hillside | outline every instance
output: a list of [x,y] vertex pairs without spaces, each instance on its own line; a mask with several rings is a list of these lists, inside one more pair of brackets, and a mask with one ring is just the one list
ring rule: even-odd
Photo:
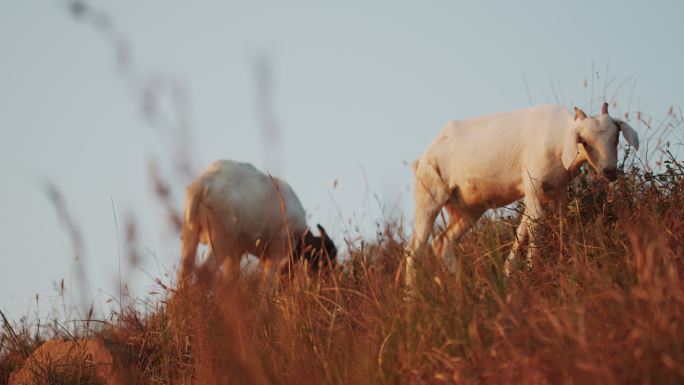
[[[276,289],[267,292],[254,274],[212,290],[196,287],[180,292],[165,287],[165,301],[138,304],[113,315],[109,322],[81,321],[81,327],[53,328],[49,333],[24,330],[5,319],[0,352],[0,383],[7,383],[9,376],[46,337],[70,340],[94,337],[112,349],[114,372],[124,383],[141,384],[496,384],[518,383],[523,384],[675,384],[684,382],[684,165],[671,159],[664,162],[661,173],[645,172],[634,160],[622,165],[618,182],[610,185],[585,171],[569,186],[566,199],[543,218],[539,245],[542,257],[529,272],[521,267],[508,278],[502,275],[502,262],[511,244],[518,215],[510,210],[486,217],[456,247],[456,273],[447,272],[436,260],[424,260],[418,267],[419,284],[415,295],[407,301],[402,281],[403,255],[408,244],[402,224],[382,223],[375,240],[349,245],[351,259],[333,272],[312,278],[301,269],[279,281]],[[98,384],[94,368],[76,359],[65,366],[49,366],[35,375],[47,384]]]

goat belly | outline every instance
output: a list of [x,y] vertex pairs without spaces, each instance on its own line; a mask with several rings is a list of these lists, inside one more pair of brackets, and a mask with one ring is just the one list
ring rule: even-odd
[[467,207],[498,207],[503,206],[522,198],[523,192],[519,183],[501,183],[501,180],[496,178],[469,178],[463,187],[459,189],[460,193],[460,199],[463,205]]

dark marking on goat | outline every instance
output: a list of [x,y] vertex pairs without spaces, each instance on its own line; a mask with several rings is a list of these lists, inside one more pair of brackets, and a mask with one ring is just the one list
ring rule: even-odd
[[337,250],[335,244],[327,235],[326,231],[321,225],[317,225],[321,237],[317,237],[312,234],[311,229],[307,229],[300,239],[298,240],[292,257],[294,261],[302,260],[308,264],[314,272],[321,268],[332,267],[336,265],[336,260]]

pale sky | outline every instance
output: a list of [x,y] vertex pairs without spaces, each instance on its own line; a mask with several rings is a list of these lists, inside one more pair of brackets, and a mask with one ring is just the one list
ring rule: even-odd
[[[195,173],[217,158],[248,161],[289,181],[315,223],[324,224],[342,247],[343,234],[371,236],[378,219],[403,216],[412,226],[411,173],[409,166],[447,121],[550,102],[595,112],[600,104],[589,102],[592,94],[600,100],[607,80],[615,78],[606,95],[611,99],[621,82],[626,83],[615,96],[620,111],[643,111],[662,118],[671,105],[678,109],[684,103],[683,1],[500,1],[458,2],[388,1],[303,2],[127,0],[86,2],[88,8],[107,14],[116,39],[123,37],[134,71],[122,69],[113,40],[86,19],[75,19],[63,2],[46,0],[0,0],[0,176],[0,309],[14,319],[36,313],[35,294],[40,294],[40,316],[47,316],[61,278],[67,284],[67,306],[79,305],[77,270],[70,234],[48,197],[45,185],[51,182],[59,191],[84,241],[83,267],[88,278],[83,298],[100,305],[111,295],[118,298],[119,254],[122,279],[130,285],[132,295],[139,298],[157,287],[151,279],[173,269],[178,259],[178,236],[168,223],[165,210],[154,194],[147,161],[156,159],[172,190],[171,203],[179,210],[188,178],[177,175],[171,162],[175,149],[169,128],[146,119],[136,84],[173,80],[188,97],[190,137],[182,139],[182,148],[191,154]],[[131,266],[127,259],[126,222],[136,220],[140,266]],[[276,126],[280,145],[267,152],[262,126]],[[270,74],[265,95],[255,73],[265,65]]]

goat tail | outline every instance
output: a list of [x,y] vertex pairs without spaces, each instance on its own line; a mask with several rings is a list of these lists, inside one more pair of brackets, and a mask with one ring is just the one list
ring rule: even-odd
[[414,173],[414,175],[417,171],[419,165],[420,159],[416,159],[411,163],[412,169]]

